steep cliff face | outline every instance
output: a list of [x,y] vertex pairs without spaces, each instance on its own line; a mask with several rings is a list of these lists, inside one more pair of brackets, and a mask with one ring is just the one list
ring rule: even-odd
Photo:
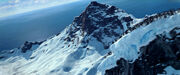
[[163,73],[164,69],[167,70],[166,67],[172,66],[175,69],[179,69],[179,55],[180,57],[179,45],[180,11],[178,10],[169,11],[157,14],[152,15],[141,19],[134,18],[133,16],[128,14],[124,11],[113,6],[102,4],[95,2],[91,2],[85,10],[80,16],[76,17],[72,24],[66,27],[63,31],[52,38],[50,38],[42,42],[26,42],[22,47],[0,53],[0,74],[2,73],[5,75],[105,75],[154,75],[161,73]]
[[102,43],[105,49],[108,49],[111,44],[116,40],[119,39],[122,34],[123,33],[129,28],[131,24],[137,22],[135,18],[131,15],[128,14],[124,11],[113,6],[108,5],[104,4],[102,4],[95,2],[91,2],[83,13],[78,17],[76,17],[73,23],[70,28],[69,35],[70,36],[66,39],[69,41],[75,40],[72,38],[76,37],[77,34],[75,33],[78,31],[80,31],[81,36],[85,37],[82,41],[83,43],[87,43],[92,39],[89,37],[92,37],[99,41],[101,43]]
[[[166,30],[163,32],[162,33],[163,29],[159,31],[161,31],[161,33],[152,33],[155,29],[159,29],[157,28],[151,29],[147,32],[141,37],[142,39],[135,42],[143,42],[148,41],[148,39],[154,38],[153,40],[149,40],[149,43],[139,46],[136,53],[138,57],[135,57],[132,63],[132,59],[124,58],[121,57],[116,63],[117,66],[107,70],[106,71],[105,75],[149,75],[166,74],[170,75],[171,74],[179,74],[180,72],[170,73],[168,73],[168,71],[163,70],[167,67],[172,66],[174,69],[179,70],[180,70],[179,66],[180,64],[179,56],[180,44],[180,27],[179,29],[180,24],[176,21],[172,21],[177,25],[175,28],[168,30]],[[171,25],[168,27],[173,27],[173,23],[172,23],[165,22],[167,21],[171,22],[170,21],[170,19],[175,20],[179,20],[172,17],[176,16],[174,15],[179,15],[179,12],[180,10],[171,10],[169,11],[168,11],[152,15],[153,16],[148,16],[141,22],[137,23],[134,27],[130,28],[123,34],[134,33],[132,32],[141,27],[150,25],[154,24],[158,26],[158,24],[163,26],[159,26],[162,28],[166,25]],[[167,19],[159,22],[164,22],[166,23],[159,23],[155,22],[158,21],[162,19]],[[151,35],[156,35],[153,37],[149,35]],[[130,54],[129,56],[133,55],[129,53]],[[139,34],[144,34],[142,33],[141,33]],[[121,46],[120,44],[119,46]],[[117,47],[116,49],[118,49]]]
[[[156,75],[159,73],[164,73],[163,70],[167,68],[166,67],[172,66],[174,66],[169,64],[172,63],[177,66],[180,64],[177,61],[178,57],[179,59],[178,55],[174,55],[179,48],[179,44],[177,39],[179,39],[179,27],[180,25],[178,19],[179,21],[179,10],[174,10],[176,11],[169,11],[153,15],[145,18],[140,22],[134,25],[134,27],[130,28],[124,34],[119,40],[112,45],[110,49],[113,55],[103,61],[99,67],[100,70],[106,70],[102,68],[107,68],[105,75],[114,75],[112,74],[118,75],[128,75],[126,74],[135,75],[140,75],[138,74],[147,75]],[[162,36],[165,32],[168,38],[169,37],[175,37],[170,41],[166,40],[160,40],[165,37],[166,36]],[[163,64],[163,66],[157,66],[157,67],[154,65],[161,65],[159,64]],[[163,62],[164,63],[166,63],[166,66],[164,66]],[[179,72],[176,73],[174,70],[175,74],[179,74]],[[171,12],[171,15],[167,14]],[[161,38],[156,36],[160,36],[161,34]],[[169,74],[167,70],[166,72],[168,74]],[[159,15],[159,14],[163,14],[164,15]],[[177,31],[177,33],[174,32]],[[174,42],[172,42],[173,39]],[[175,52],[175,53],[172,52],[176,51]],[[153,17],[156,16],[158,17]],[[163,53],[158,53],[161,52]],[[173,67],[176,68],[178,67]]]
[[[174,69],[179,70],[180,70],[180,32],[180,28],[175,28],[168,33],[165,32],[161,34],[156,36],[156,39],[152,40],[149,44],[140,48],[140,54],[138,58],[132,63],[122,58],[116,62],[117,66],[111,69],[107,70],[105,75],[152,75],[163,74],[167,74],[167,73],[164,69],[169,66],[172,66]],[[175,72],[174,74],[179,74]]]

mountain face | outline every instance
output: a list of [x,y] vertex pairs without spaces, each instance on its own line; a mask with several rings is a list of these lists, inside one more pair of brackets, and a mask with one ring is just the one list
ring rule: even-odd
[[[106,70],[106,74],[104,75],[111,75],[113,74],[118,75],[122,75],[126,74],[131,75],[152,75],[163,74],[172,75],[165,72],[167,71],[164,71],[164,67],[165,68],[169,66],[173,66],[172,67],[178,70],[180,70],[180,32],[180,28],[178,27],[171,30],[171,31],[167,33],[168,32],[164,32],[161,34],[155,36],[157,37],[153,40],[147,45],[140,47],[140,54],[138,58],[132,63],[131,63],[126,60],[122,58],[121,58],[116,62],[117,66],[113,68]],[[176,73],[176,72],[173,74],[179,74],[180,72]]]
[[81,36],[85,37],[84,38],[82,41],[83,43],[87,43],[92,39],[88,37],[92,37],[94,38],[103,45],[105,49],[108,49],[111,44],[116,40],[120,38],[118,37],[121,36],[123,32],[127,30],[130,26],[130,24],[134,22],[134,17],[126,13],[122,10],[117,8],[116,7],[103,4],[100,4],[96,2],[91,2],[84,12],[78,17],[76,17],[73,23],[70,28],[69,35],[67,36],[70,36],[66,38],[68,42],[69,41],[73,41],[77,34],[75,33],[78,31],[80,31]]
[[46,40],[41,42],[25,42],[22,47],[11,50],[7,50],[0,52],[0,74],[7,75],[148,75],[167,74],[171,75],[172,73],[176,74],[180,74],[179,70],[180,70],[180,32],[180,10],[172,10],[165,12],[151,15],[141,19],[136,18],[122,10],[110,5],[102,4],[95,2],[91,2],[82,14],[74,19],[73,23],[67,27],[63,31],[52,38]]

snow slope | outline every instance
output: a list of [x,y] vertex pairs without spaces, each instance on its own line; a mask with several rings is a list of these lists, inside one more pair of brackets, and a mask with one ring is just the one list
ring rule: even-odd
[[116,66],[116,61],[120,59],[120,58],[124,58],[125,59],[133,62],[134,61],[138,58],[139,54],[138,54],[140,47],[145,46],[150,42],[155,39],[156,35],[162,34],[164,32],[168,32],[174,28],[176,27],[180,27],[180,21],[177,20],[180,20],[180,13],[177,14],[164,19],[160,19],[146,26],[142,26],[138,28],[130,33],[126,35],[125,35],[115,43],[112,45],[111,46],[110,51],[112,51],[112,55],[107,58],[108,59],[103,60],[103,61],[98,68],[99,72],[103,72],[101,74],[103,75],[105,70],[108,69],[112,68],[112,67]]
[[[167,75],[176,75],[180,74],[180,71],[179,70],[175,70],[173,67],[169,66],[165,68],[165,69],[167,73]],[[158,75],[162,75],[164,74],[160,74]]]
[[121,58],[124,58],[132,62],[138,58],[139,48],[143,46],[148,44],[151,40],[155,39],[155,36],[164,32],[168,32],[174,28],[180,26],[180,13],[178,12],[175,14],[166,18],[159,18],[151,23],[146,25],[143,25],[128,33],[124,34],[130,28],[136,26],[136,24],[140,23],[146,18],[138,19],[134,18],[133,16],[128,14],[122,10],[110,5],[100,4],[95,2],[91,2],[91,3],[82,14],[78,17],[76,17],[73,23],[67,27],[61,33],[57,35],[52,38],[48,39],[41,44],[31,44],[32,47],[23,53],[21,48],[14,49],[8,52],[2,52],[0,55],[0,74],[7,75],[104,75],[106,70],[116,66],[116,61]]

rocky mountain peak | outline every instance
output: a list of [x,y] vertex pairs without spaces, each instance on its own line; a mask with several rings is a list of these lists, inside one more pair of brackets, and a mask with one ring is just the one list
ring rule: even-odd
[[[123,10],[119,9],[114,6],[107,5],[105,4],[101,4],[94,1],[92,2],[88,5],[86,9],[80,16],[75,18],[74,22],[78,24],[77,25],[81,27],[81,29],[89,34],[93,33],[92,32],[100,27],[102,27],[106,26],[111,23],[111,24],[114,23],[120,25],[121,25],[122,22],[121,21],[118,15],[118,13],[126,13]],[[132,18],[130,17],[128,17],[130,22],[131,20],[132,22]],[[128,19],[124,19],[127,21],[128,21]],[[123,29],[123,26],[120,27]]]
[[[92,13],[90,14],[97,12],[97,10],[105,11],[107,14],[113,14],[119,10],[119,9],[114,6],[109,6],[111,5],[96,3],[98,2],[94,1],[90,3],[86,9],[85,12]],[[121,12],[124,12],[122,9]]]
[[[79,30],[81,31],[81,35],[86,36],[91,36],[95,38],[105,46],[105,48],[108,48],[110,44],[112,44],[115,40],[119,38],[123,32],[129,28],[131,22],[132,23],[134,19],[134,17],[128,14],[124,11],[115,7],[116,6],[105,5],[107,4],[101,4],[94,1],[92,2],[91,2],[80,16],[76,17],[71,27],[69,34],[70,37],[68,38],[72,38],[75,37],[76,34],[75,33]],[[107,40],[104,40],[108,38],[111,38]],[[70,42],[70,39],[69,40]]]

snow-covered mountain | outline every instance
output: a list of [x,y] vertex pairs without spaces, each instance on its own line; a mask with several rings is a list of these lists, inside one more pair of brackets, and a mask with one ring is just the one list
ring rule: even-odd
[[136,18],[122,10],[110,5],[102,4],[95,2],[91,2],[85,10],[80,16],[76,17],[72,24],[68,26],[60,33],[53,37],[41,42],[26,42],[22,47],[11,50],[5,50],[0,53],[0,74],[7,75],[105,75],[150,75],[163,74],[164,72],[169,73],[180,74],[180,72],[178,71],[180,63],[180,36],[179,38],[180,30],[180,10],[172,10],[165,12],[151,15],[141,19]]

